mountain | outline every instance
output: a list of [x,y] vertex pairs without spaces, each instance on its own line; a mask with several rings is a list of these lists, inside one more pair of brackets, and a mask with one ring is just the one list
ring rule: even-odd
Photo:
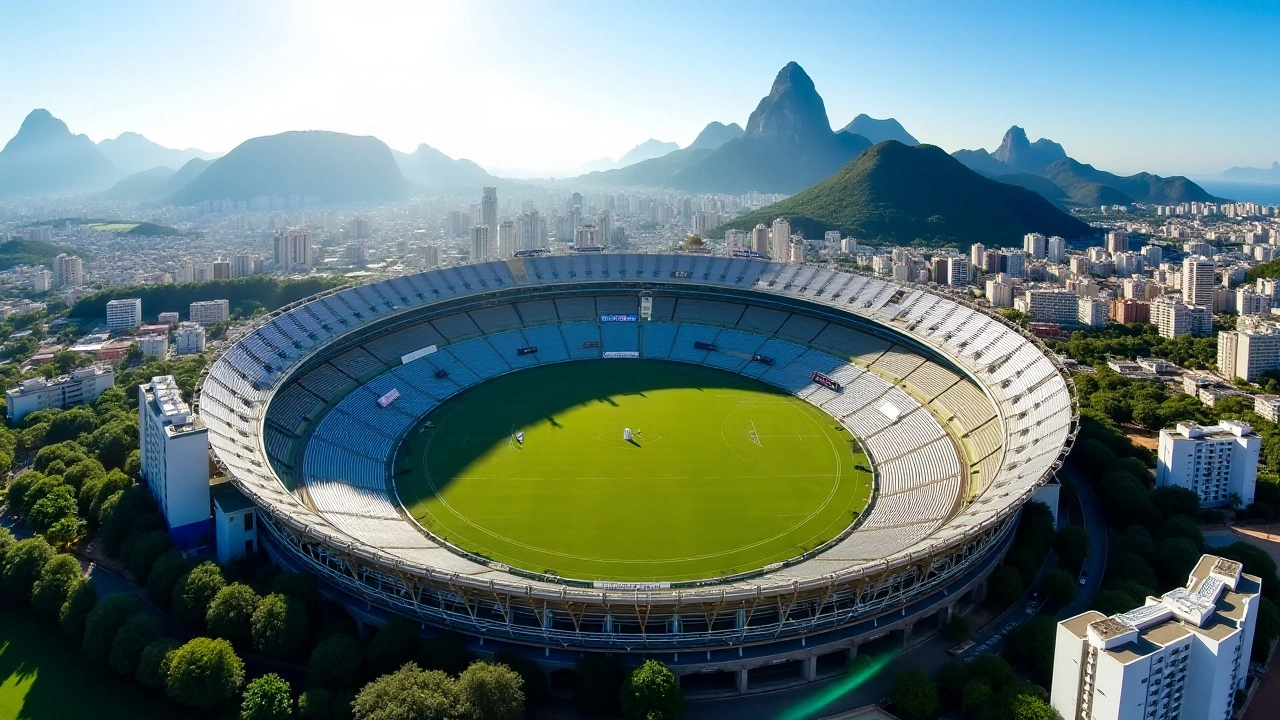
[[743,128],[736,123],[726,125],[717,121],[713,121],[706,126],[686,149],[700,149],[713,150],[730,141],[741,137],[744,133]]
[[471,189],[494,184],[496,179],[474,162],[466,159],[454,159],[424,143],[411,154],[391,151],[396,163],[404,177],[413,182],[428,188],[464,188]]
[[679,144],[672,142],[663,142],[656,139],[650,138],[629,151],[618,160],[617,167],[621,168],[643,161],[663,156],[680,149]]
[[103,189],[119,178],[120,172],[101,152],[87,136],[72,134],[66,124],[42,108],[32,111],[24,120],[18,132],[0,151],[0,196],[42,196],[75,194]]
[[97,146],[104,156],[125,173],[135,173],[160,167],[179,168],[191,159],[199,158],[205,160],[212,159],[216,155],[194,148],[188,148],[183,150],[171,149],[160,145],[137,133],[125,132],[115,138],[100,141]]
[[919,144],[917,140],[905,130],[901,124],[894,118],[880,119],[874,119],[865,114],[859,114],[847,125],[843,128],[844,132],[861,135],[874,144],[889,140],[895,140],[909,146]]
[[391,200],[405,197],[413,189],[401,173],[389,147],[376,138],[324,131],[292,131],[248,140],[213,162],[200,174],[168,198],[174,204],[187,205],[206,200],[247,200],[262,196],[319,196],[321,203],[332,204]]
[[731,133],[737,135],[732,124],[722,130],[711,125],[687,148],[616,170],[588,174],[578,178],[579,182],[612,186],[665,186],[692,192],[735,193],[754,191],[773,193],[794,193],[816,184],[839,169],[872,144],[864,137],[853,133],[832,131],[823,101],[810,78],[798,64],[791,62],[778,73],[768,95],[761,100],[741,134],[713,147],[709,139],[699,143],[710,130],[716,140]]
[[1020,186],[1033,191],[1060,207],[1064,207],[1071,199],[1065,191],[1060,188],[1047,178],[1031,173],[1014,173],[1006,175],[1001,175],[993,178],[1003,183]]
[[193,158],[184,164],[176,171],[168,167],[158,167],[136,173],[121,180],[103,193],[104,199],[131,202],[141,202],[161,200],[175,193],[201,173],[209,166],[210,162],[200,158]]
[[1018,126],[1012,126],[1005,134],[1000,145],[992,155],[994,159],[1005,164],[1017,172],[1039,173],[1049,164],[1067,157],[1062,145],[1042,137],[1034,143],[1029,142],[1024,129]]
[[[1134,202],[1152,204],[1176,204],[1192,201],[1214,201],[1219,200],[1184,176],[1163,177],[1147,173],[1122,176],[1100,170],[1071,158],[1060,144],[1044,138],[1031,143],[1021,127],[1013,126],[1005,134],[996,152],[988,153],[985,149],[956,151],[951,155],[972,170],[990,177],[1031,174],[1048,179],[1067,196],[1067,202],[1078,205],[1129,204]],[[1061,202],[1059,195],[1040,183],[1017,182],[1022,186],[1031,187],[1053,202]]]
[[1270,183],[1280,183],[1280,162],[1274,162],[1270,168],[1238,167],[1232,167],[1220,174],[1222,178],[1243,182]]
[[720,229],[749,229],[760,223],[768,225],[777,217],[787,218],[794,229],[813,239],[828,230],[836,230],[869,243],[951,245],[966,247],[975,242],[1003,246],[1021,246],[1024,233],[1035,232],[1074,238],[1093,233],[1089,225],[1063,212],[1032,190],[986,178],[968,168],[939,148],[929,145],[909,146],[891,140],[872,147],[827,180],[803,192],[728,223]]

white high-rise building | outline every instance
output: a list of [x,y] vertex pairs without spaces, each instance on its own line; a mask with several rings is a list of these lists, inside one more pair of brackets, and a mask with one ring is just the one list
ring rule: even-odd
[[180,356],[200,353],[205,350],[206,342],[206,333],[205,328],[196,323],[190,322],[182,322],[177,325],[174,335],[174,347],[176,354]]
[[762,255],[768,256],[770,252],[769,238],[770,232],[769,228],[760,223],[752,230],[751,239],[751,250]]
[[1219,374],[1230,381],[1238,377],[1252,382],[1266,372],[1280,370],[1280,323],[1256,319],[1246,320],[1242,317],[1235,331],[1223,331],[1218,333],[1217,365]]
[[1146,245],[1141,248],[1140,253],[1144,260],[1145,266],[1154,268],[1159,267],[1163,260],[1163,251],[1160,246]]
[[138,385],[139,409],[139,442],[142,478],[147,483],[165,518],[171,538],[179,549],[189,550],[210,545],[214,542],[210,494],[209,445],[207,429],[182,398],[181,394],[173,375],[153,377],[150,383]]
[[18,421],[31,412],[52,408],[62,409],[92,402],[114,385],[114,372],[110,365],[93,365],[74,370],[68,375],[47,380],[39,377],[23,381],[17,386],[6,391],[7,417],[10,422]]
[[1029,233],[1024,236],[1024,251],[1033,259],[1044,259],[1046,256],[1046,237],[1039,233]]
[[77,287],[84,285],[82,260],[76,256],[64,253],[58,255],[53,262],[53,289],[59,289]]
[[1107,232],[1105,236],[1105,248],[1107,252],[1113,255],[1123,252],[1128,252],[1129,248],[1129,235],[1126,231],[1120,230],[1113,230]]
[[498,257],[503,258],[509,258],[513,257],[516,245],[516,227],[514,221],[508,220],[501,222],[498,226]]
[[1193,422],[1179,423],[1175,428],[1161,430],[1158,447],[1156,483],[1158,487],[1181,487],[1195,492],[1200,498],[1202,506],[1227,506],[1237,499],[1241,508],[1253,503],[1255,493],[1258,459],[1262,441],[1249,424],[1234,420],[1225,420],[1214,426],[1201,426]]
[[993,308],[1007,308],[1013,306],[1013,284],[1007,274],[1000,273],[986,281],[986,295]]
[[1213,307],[1215,288],[1214,274],[1215,264],[1211,258],[1199,257],[1189,257],[1183,260],[1182,273],[1182,294],[1186,304]]
[[806,249],[804,239],[793,239],[790,244],[789,249],[789,262],[792,264],[803,264],[805,261],[805,255]]
[[195,266],[192,260],[187,257],[178,261],[177,267],[173,275],[175,283],[190,283],[195,281]]
[[769,256],[777,261],[785,261],[789,258],[790,252],[791,230],[789,222],[782,218],[778,218],[772,223],[771,234],[771,244]]
[[970,278],[970,266],[967,258],[956,256],[947,259],[947,273],[946,284],[953,286],[967,286]]
[[1240,562],[1204,554],[1189,575],[1186,586],[1165,593],[1159,598],[1149,597],[1140,608],[1109,617],[1093,610],[1060,622],[1057,627],[1050,704],[1064,720],[1228,720],[1233,712],[1236,692],[1245,686],[1259,600],[1260,579],[1243,573]]
[[747,232],[740,230],[727,230],[725,233],[725,244],[730,254],[737,252],[741,252],[747,249]]
[[141,323],[141,298],[108,300],[106,308],[106,319],[109,330],[115,331],[138,327]]
[[218,300],[200,301],[194,302],[189,305],[189,320],[200,325],[208,326],[229,320],[229,302],[225,299],[216,299]]
[[977,268],[984,268],[986,247],[980,243],[973,243],[970,250],[969,261],[972,267]]
[[1078,301],[1078,323],[1088,327],[1101,327],[1105,325],[1109,318],[1110,302],[1105,299],[1089,296],[1091,297],[1080,297]]
[[232,265],[232,277],[237,278],[248,277],[254,274],[254,258],[250,255],[246,253],[238,253],[233,256]]
[[1181,302],[1179,296],[1159,296],[1151,302],[1150,308],[1151,324],[1156,325],[1162,337],[1173,338],[1183,334],[1208,335],[1212,332],[1212,314],[1210,306],[1191,305]]
[[277,271],[286,272],[297,270],[310,270],[313,265],[311,241],[311,235],[310,230],[295,228],[277,230],[274,239],[274,262]]
[[1046,259],[1052,263],[1057,264],[1062,262],[1065,254],[1066,244],[1065,239],[1059,236],[1050,236],[1046,242]]
[[1073,326],[1078,322],[1079,306],[1079,298],[1075,293],[1062,289],[1044,289],[1040,290],[1029,290],[1025,293],[1025,297],[1030,317],[1032,322],[1055,323],[1061,326]]
[[600,245],[596,225],[588,224],[575,228],[574,233],[574,246],[577,248],[595,247]]
[[493,229],[498,227],[498,219],[497,215],[498,207],[498,200],[496,187],[490,186],[483,187],[483,196],[481,202],[480,220],[479,224],[487,227]]
[[471,231],[470,258],[472,262],[478,262],[490,259],[491,246],[490,243],[490,228],[486,225],[477,225],[472,227]]

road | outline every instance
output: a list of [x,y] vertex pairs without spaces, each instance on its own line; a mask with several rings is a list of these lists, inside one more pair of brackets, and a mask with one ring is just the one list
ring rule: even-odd
[[[897,670],[917,664],[932,676],[953,657],[946,652],[955,644],[946,640],[936,629],[929,628],[929,635],[898,655],[878,673],[857,685],[849,675],[841,675],[800,687],[742,696],[710,700],[693,700],[687,703],[685,717],[689,720],[809,720],[852,710],[874,703],[893,694],[893,683]],[[1061,619],[1084,612],[1098,590],[1105,571],[1107,551],[1106,525],[1095,495],[1073,468],[1065,466],[1060,471],[1073,479],[1077,487],[1085,528],[1090,540],[1090,551],[1086,563],[1086,585],[1078,587],[1078,598],[1057,614]],[[1006,634],[1034,614],[1027,611],[1032,602],[1026,597],[974,635],[974,645],[960,656],[968,660],[982,653],[1000,653]]]

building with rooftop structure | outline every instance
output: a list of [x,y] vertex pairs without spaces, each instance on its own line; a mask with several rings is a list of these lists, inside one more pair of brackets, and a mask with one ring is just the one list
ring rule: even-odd
[[180,549],[191,550],[210,545],[214,542],[210,491],[209,442],[207,429],[183,399],[173,375],[152,377],[151,382],[138,386],[139,408],[139,446],[141,453],[141,475],[157,501],[175,545]]
[[1190,574],[1186,586],[1148,599],[1140,608],[1109,617],[1093,610],[1060,622],[1056,634],[1051,703],[1064,720],[1172,720],[1180,718],[1227,720],[1233,713],[1236,692],[1244,688],[1260,593],[1260,579],[1243,573],[1240,562],[1204,554]]
[[114,370],[108,365],[97,364],[73,370],[70,374],[52,379],[34,378],[23,381],[17,386],[6,391],[7,417],[10,422],[15,422],[31,412],[52,408],[61,409],[93,402],[106,390],[114,386]]
[[108,327],[111,331],[115,331],[138,327],[141,323],[141,298],[129,298],[112,300],[108,301],[106,307],[106,318]]
[[1241,507],[1253,503],[1261,440],[1248,423],[1236,420],[1224,420],[1219,425],[1201,426],[1192,422],[1179,423],[1174,429],[1161,429],[1158,446],[1156,483],[1158,487],[1176,486],[1191,490],[1199,496],[1202,506],[1227,506],[1238,500]]

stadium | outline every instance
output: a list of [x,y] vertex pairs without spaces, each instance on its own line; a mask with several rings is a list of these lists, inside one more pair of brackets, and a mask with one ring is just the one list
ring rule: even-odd
[[947,617],[958,600],[982,593],[985,578],[1007,549],[1020,507],[1052,476],[1074,439],[1078,417],[1070,378],[1039,342],[1002,318],[925,287],[824,268],[704,255],[577,254],[520,258],[441,269],[330,291],[264,316],[209,364],[195,400],[219,467],[257,507],[262,543],[279,563],[322,577],[330,594],[372,623],[393,613],[465,635],[480,652],[513,650],[553,666],[568,667],[586,652],[614,652],[630,663],[657,656],[693,687],[749,691],[779,680],[810,681],[874,638],[909,636],[916,622]]

